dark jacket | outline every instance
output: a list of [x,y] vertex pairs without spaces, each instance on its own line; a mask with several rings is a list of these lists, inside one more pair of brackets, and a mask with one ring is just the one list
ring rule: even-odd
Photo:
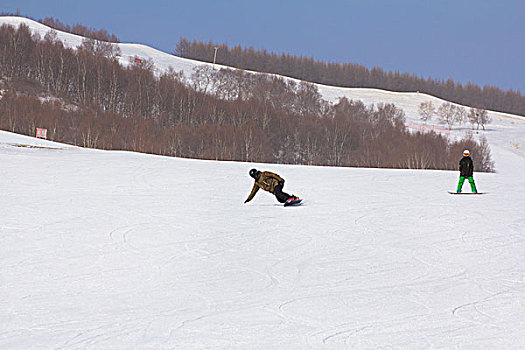
[[267,171],[263,171],[265,172],[260,172],[258,178],[256,179],[251,192],[245,202],[245,203],[251,201],[260,188],[273,194],[274,194],[274,190],[275,186],[284,184],[284,179],[278,175],[274,173]]
[[459,165],[460,176],[467,177],[472,177],[473,175],[474,168],[472,160],[469,156],[465,156],[460,160]]

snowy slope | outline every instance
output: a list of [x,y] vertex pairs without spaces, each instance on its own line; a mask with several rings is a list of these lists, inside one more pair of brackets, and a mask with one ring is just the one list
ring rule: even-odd
[[[509,151],[498,163],[519,162],[513,171],[493,174],[476,174],[477,185],[488,194],[477,196],[449,196],[446,191],[455,187],[457,172],[362,169],[274,165],[188,160],[131,153],[55,147],[45,148],[44,141],[38,140],[39,148],[16,147],[33,144],[28,138],[0,131],[0,251],[2,270],[0,277],[0,348],[11,349],[131,349],[179,349],[222,348],[252,349],[387,348],[524,348],[525,298],[525,223],[523,194],[515,190],[525,186],[523,159]],[[243,204],[253,182],[246,172],[254,166],[279,172],[287,181],[285,189],[307,199],[302,207],[282,208],[268,193],[260,192],[252,202]]]
[[[445,191],[455,189],[458,172],[312,167],[189,160],[132,153],[82,149],[0,131],[0,349],[203,349],[230,349],[457,348],[520,349],[525,347],[525,262],[522,255],[525,248],[525,200],[519,189],[525,186],[525,119],[492,112],[494,120],[487,131],[479,133],[488,137],[498,173],[474,175],[479,189],[488,193],[480,196],[450,196]],[[253,167],[276,171],[286,179],[285,190],[306,198],[303,207],[282,208],[268,193],[260,192],[251,203],[243,204],[253,184],[246,172]],[[392,102],[406,110],[409,120],[417,124],[417,105],[431,96],[385,92],[371,89],[342,89],[320,86],[323,96],[332,101],[343,95],[369,103]],[[154,59],[166,54],[141,46]],[[467,126],[452,131],[451,137],[461,137]],[[169,62],[197,63],[170,56]]]

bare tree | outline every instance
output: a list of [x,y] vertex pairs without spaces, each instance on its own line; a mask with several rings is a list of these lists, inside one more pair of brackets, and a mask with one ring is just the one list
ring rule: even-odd
[[455,117],[456,123],[461,124],[464,122],[467,117],[467,112],[464,106],[456,106],[455,115]]
[[480,125],[484,131],[485,129],[485,125],[490,123],[492,120],[490,116],[488,114],[486,110],[482,109],[481,109],[478,116],[478,130]]
[[120,55],[120,48],[114,44],[106,41],[99,40],[88,38],[84,38],[82,42],[82,48],[92,53],[96,56],[100,56],[108,58],[113,58],[116,56]]
[[431,101],[427,101],[429,102],[424,102],[419,105],[419,109],[420,119],[424,121],[430,121],[434,115],[435,115],[436,111],[435,107]]
[[485,125],[491,122],[491,119],[488,114],[486,110],[478,108],[470,108],[468,115],[468,119],[472,127],[473,130],[475,125],[476,126],[478,131],[480,127],[480,125],[484,131],[485,129]]
[[193,68],[193,72],[191,78],[193,84],[193,88],[197,91],[204,93],[209,93],[209,91],[217,80],[217,72],[210,67],[206,65],[199,65]]
[[448,127],[450,131],[455,123],[462,123],[465,113],[464,107],[460,107],[448,102],[444,102],[438,109],[438,114],[442,122],[444,122]]
[[50,29],[44,36],[44,40],[49,42],[54,43],[58,41],[59,40],[58,37],[57,31]]
[[482,136],[480,140],[479,147],[479,153],[481,165],[480,169],[483,171],[489,172],[493,172],[494,170],[494,161],[493,161],[486,137]]
[[394,104],[387,104],[379,103],[377,106],[377,111],[373,113],[373,119],[377,125],[383,122],[389,122],[393,127],[404,128],[406,120],[404,110],[395,106]]

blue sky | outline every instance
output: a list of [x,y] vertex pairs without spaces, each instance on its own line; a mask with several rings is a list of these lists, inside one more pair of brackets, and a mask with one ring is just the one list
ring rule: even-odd
[[283,52],[330,62],[348,62],[360,64],[370,68],[376,66],[388,71],[406,72],[421,77],[445,80],[450,78],[463,83],[472,82],[479,85],[490,85],[505,89],[525,91],[525,1],[511,0],[330,0],[320,1],[275,0],[255,1],[227,0],[117,1],[1,0],[0,11],[14,12],[18,9],[21,14],[34,18],[55,17],[67,24],[81,24],[98,29],[105,29],[117,35],[122,42],[140,42],[167,52],[173,51],[180,37],[248,47],[279,53]]

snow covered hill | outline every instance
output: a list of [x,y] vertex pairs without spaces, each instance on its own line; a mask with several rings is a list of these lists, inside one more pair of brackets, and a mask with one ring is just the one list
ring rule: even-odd
[[[522,255],[525,248],[525,200],[520,190],[525,184],[525,119],[495,112],[488,130],[475,135],[488,137],[498,173],[474,175],[479,189],[487,194],[476,196],[451,196],[446,192],[456,187],[458,172],[316,167],[189,160],[125,152],[90,150],[0,131],[0,349],[227,349],[338,349],[397,348],[401,349],[456,348],[520,349],[525,347],[525,262]],[[347,89],[319,86],[328,101],[344,96],[370,103],[391,102],[405,109],[410,122],[417,123],[417,105],[431,96],[366,89]],[[254,167],[276,171],[286,179],[285,190],[306,198],[304,206],[283,208],[268,193],[260,192],[251,203],[243,204],[253,184],[247,170]],[[141,47],[161,67],[161,56],[178,70],[200,64],[131,44],[118,44],[130,47],[129,56],[139,55],[133,48]],[[37,22],[3,16],[0,21],[24,21],[42,31]],[[467,126],[454,129],[449,137],[462,137]],[[58,33],[74,45],[75,35]]]
[[[334,103],[341,97],[361,101],[366,105],[382,103],[392,103],[405,111],[409,128],[417,130],[432,130],[451,135],[452,138],[463,138],[470,128],[467,124],[456,127],[451,133],[436,121],[425,124],[419,118],[418,106],[424,102],[433,102],[436,107],[445,101],[435,97],[421,93],[403,93],[387,91],[378,89],[360,88],[343,88],[316,84],[324,100]],[[214,66],[211,64],[178,57],[141,44],[125,43],[114,44],[122,51],[118,61],[123,65],[128,65],[135,57],[152,61],[154,71],[159,75],[172,69],[177,72],[182,72],[189,79],[197,66]],[[496,112],[489,112],[489,116],[495,121],[488,128],[493,130],[506,129],[506,135],[504,143],[505,148],[512,148],[513,153],[518,153],[525,157],[525,136],[524,117]],[[0,25],[5,24],[17,27],[22,23],[28,26],[34,33],[44,37],[47,32],[53,29],[35,21],[22,17],[0,16]],[[83,37],[65,32],[55,31],[58,39],[62,41],[66,47],[75,48],[82,44]],[[502,138],[497,135],[495,140],[494,133],[489,132],[485,133],[481,132],[474,135],[477,136],[485,135],[488,139],[491,147],[498,147]],[[216,65],[217,69],[224,66]],[[498,169],[498,162],[495,167]]]

